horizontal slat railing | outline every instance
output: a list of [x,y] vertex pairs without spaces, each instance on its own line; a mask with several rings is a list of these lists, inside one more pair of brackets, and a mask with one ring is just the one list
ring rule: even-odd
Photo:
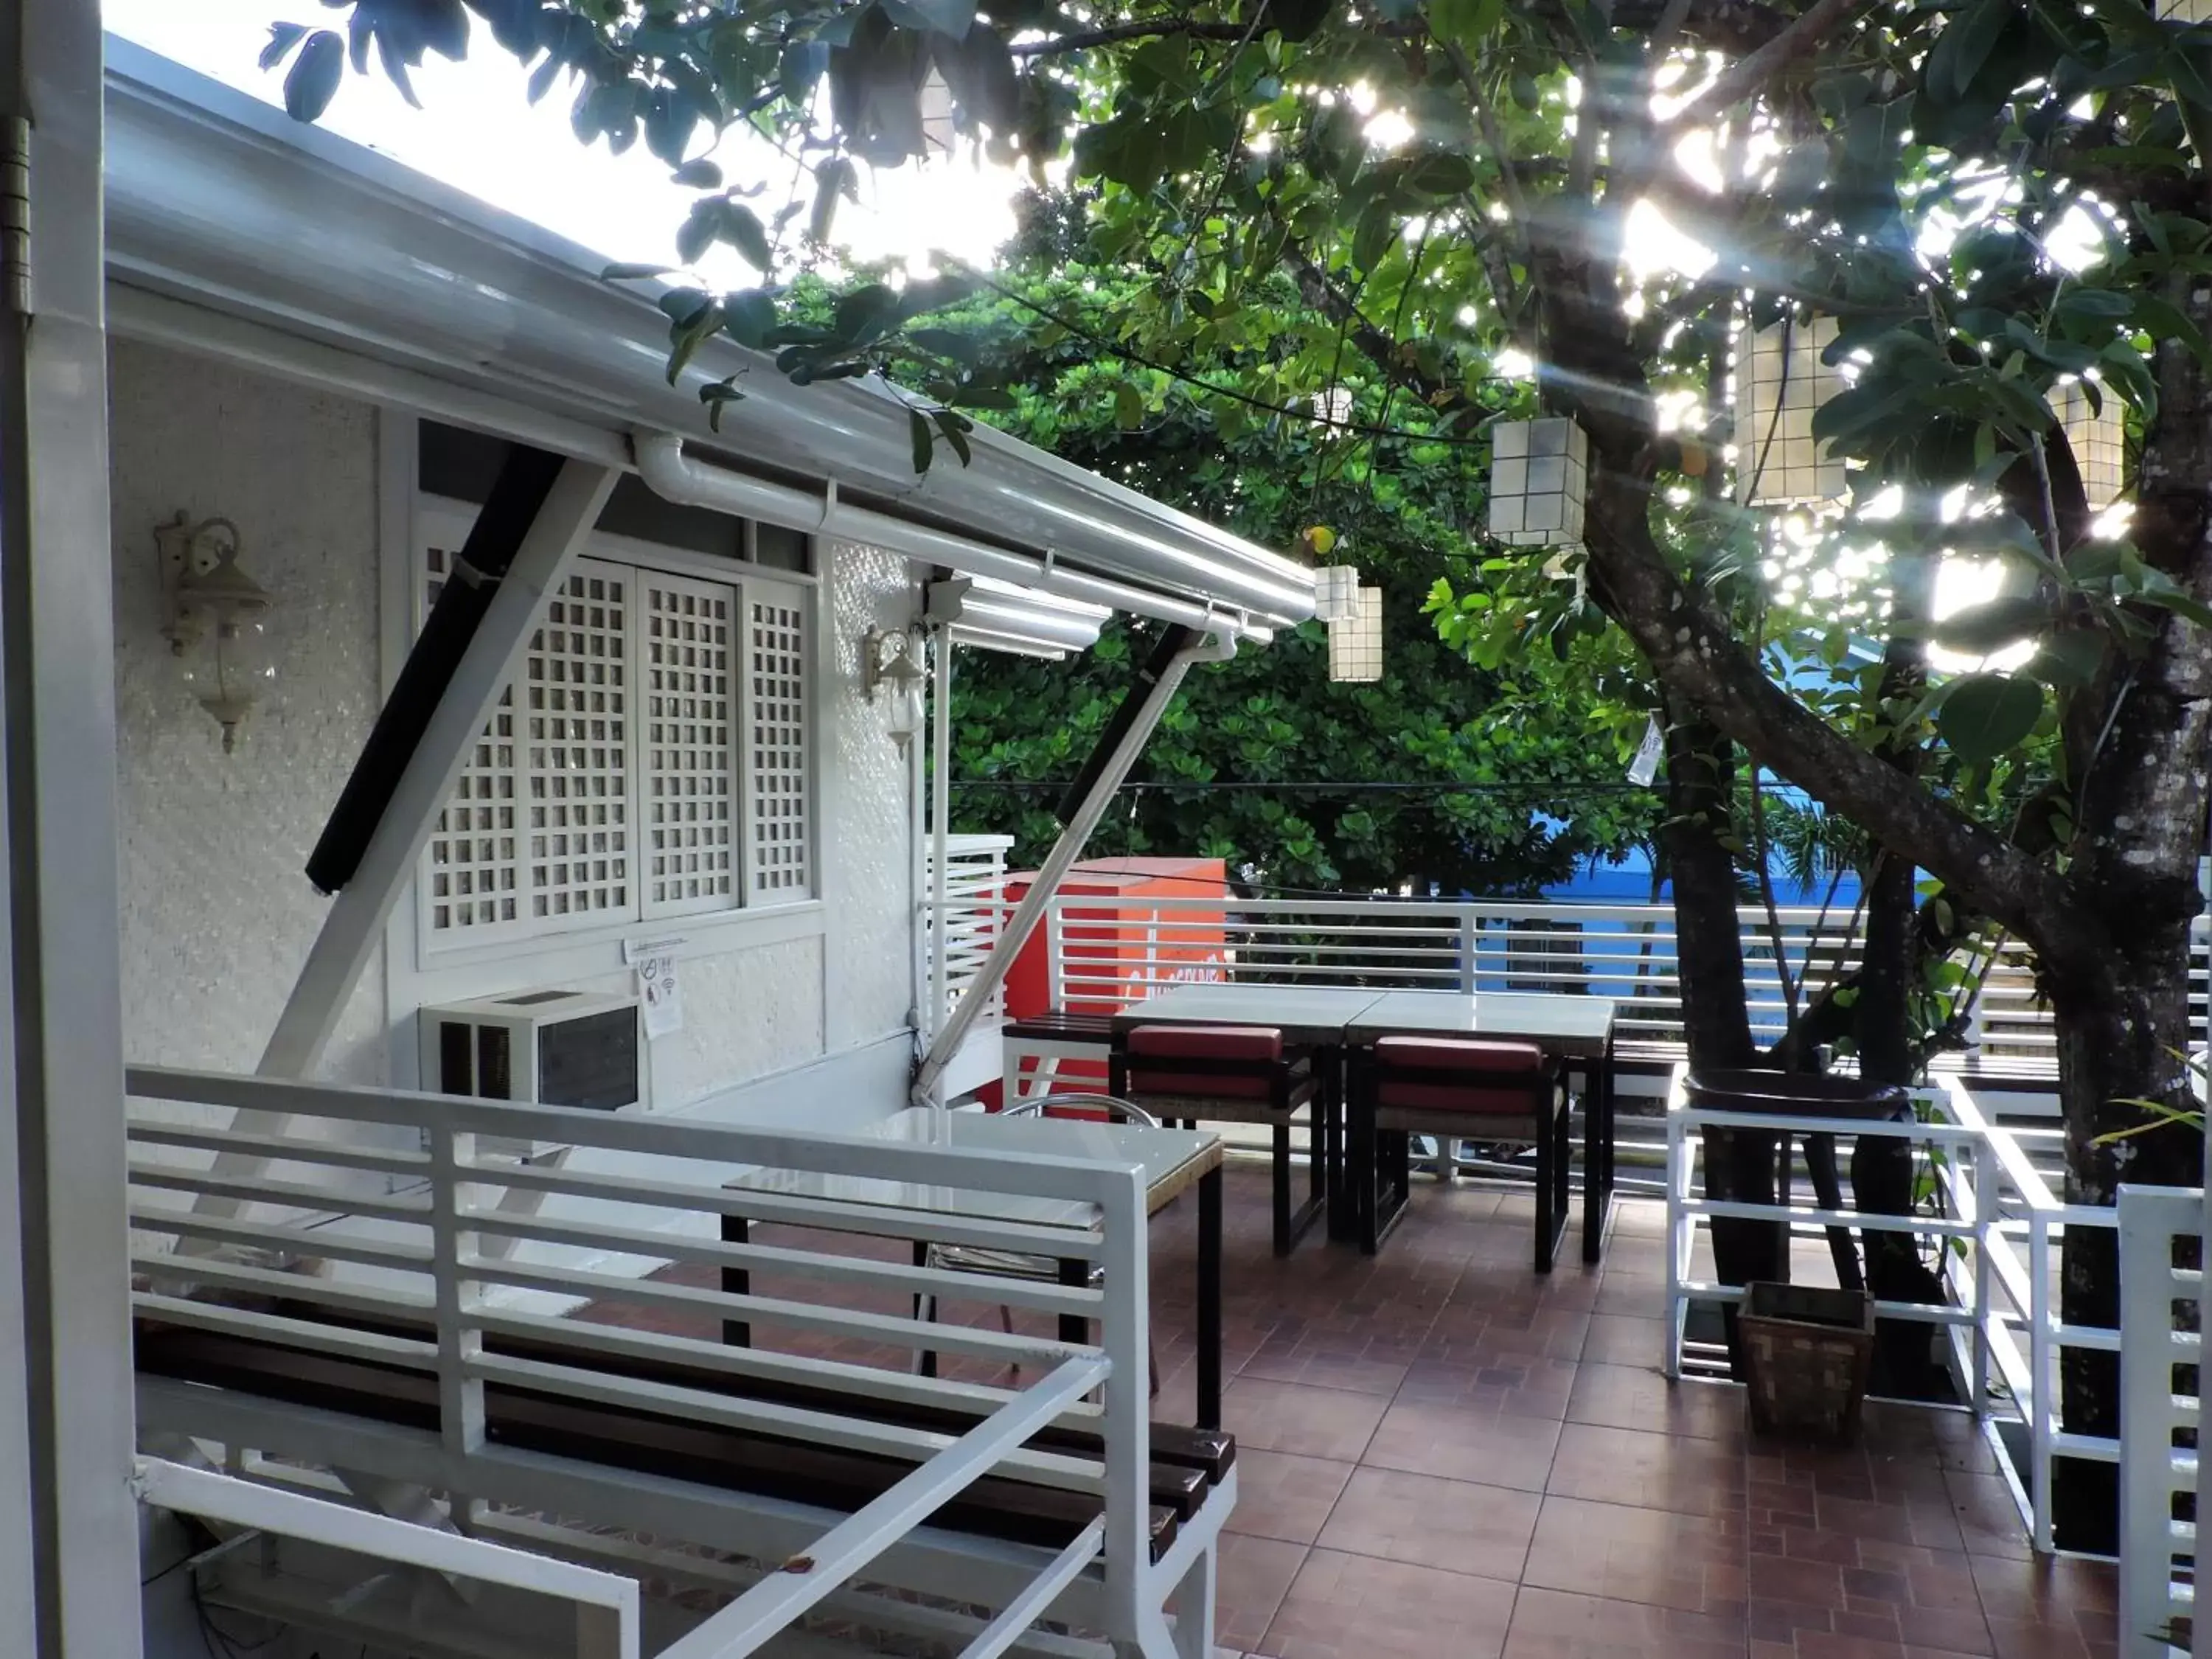
[[[466,1458],[483,1444],[486,1387],[516,1389],[895,1460],[910,1467],[884,1498],[826,1531],[807,1571],[774,1577],[717,1618],[707,1654],[744,1655],[987,1474],[1099,1498],[1102,1510],[1088,1550],[1039,1564],[1055,1595],[1076,1572],[1095,1569],[1117,1638],[1135,1639],[1149,1543],[1145,1214],[1139,1170],[1103,1162],[969,1151],[878,1137],[801,1135],[671,1120],[140,1066],[128,1072],[134,1303],[145,1319],[343,1358],[395,1364],[435,1380],[447,1453]],[[1097,1341],[1073,1342],[915,1316],[939,1304],[997,1305],[1096,1322]],[[936,1265],[917,1247],[954,1243],[1093,1267],[1091,1283]],[[917,1188],[979,1194],[982,1215],[954,1219],[901,1200]],[[1100,1436],[1095,1453],[1029,1448],[1037,1430],[1055,1424]],[[480,1152],[477,1139],[568,1147],[559,1167]],[[946,1414],[945,1427],[884,1419],[886,1401]],[[241,1110],[277,1127],[241,1138],[222,1125]],[[917,1373],[919,1352],[939,1355],[942,1376]],[[754,1224],[742,1239],[720,1236],[733,1216]],[[211,1195],[234,1200],[219,1213],[194,1208]],[[749,1380],[787,1385],[783,1397],[744,1387]],[[792,1403],[793,1383],[808,1384],[815,1401]]]
[[[2057,1266],[2069,1228],[2114,1227],[2113,1210],[2063,1204],[2021,1143],[2023,1137],[1990,1116],[1968,1079],[1949,1075],[1917,1093],[1918,1119],[1905,1124],[1727,1111],[1690,1107],[1679,1063],[1671,1075],[1666,1120],[1668,1209],[1664,1364],[1670,1375],[1682,1375],[1688,1357],[1688,1319],[1692,1306],[1737,1304],[1742,1289],[1698,1275],[1699,1230],[1717,1215],[1777,1222],[1804,1241],[1820,1240],[1828,1226],[1916,1237],[1948,1293],[1945,1304],[1877,1304],[1881,1316],[1936,1325],[1948,1330],[1955,1372],[1977,1416],[1987,1425],[2009,1416],[2024,1429],[2025,1456],[1992,1427],[1990,1439],[2039,1550],[2052,1549],[2053,1466],[2062,1457],[2112,1463],[2121,1455],[2118,1440],[2065,1432],[2059,1419],[2059,1368],[2065,1351],[2116,1350],[2119,1331],[2067,1324],[2059,1313]],[[1702,1192],[1702,1139],[1708,1129],[1832,1135],[1838,1167],[1849,1168],[1853,1147],[1863,1136],[1906,1141],[1917,1162],[1916,1188],[1933,1196],[1909,1216],[1711,1200]]]
[[[1540,992],[1601,996],[1616,1000],[1623,1051],[1632,1058],[1675,1058],[1682,1036],[1677,938],[1672,906],[1347,897],[1340,899],[1145,896],[1113,901],[1080,894],[1054,899],[1045,927],[1050,1006],[1074,1012],[1112,1013],[1170,984],[1191,981]],[[1857,918],[1847,908],[1787,905],[1773,914],[1751,904],[1737,910],[1745,947],[1747,1002],[1754,1037],[1771,1043],[1785,1032],[1794,1010],[1858,967]],[[2055,1037],[2035,988],[2031,954],[2019,940],[2000,939],[1986,975],[1978,957],[1961,963],[1982,984],[1974,1002],[1972,1050],[1941,1057],[1943,1069],[2045,1081],[2055,1075]],[[2204,998],[2212,920],[2198,919],[2192,980],[2198,1000]],[[988,937],[1008,909],[1002,902],[974,932]]]

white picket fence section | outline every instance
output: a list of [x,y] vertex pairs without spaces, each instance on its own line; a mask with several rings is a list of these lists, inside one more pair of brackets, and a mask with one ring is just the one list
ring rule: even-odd
[[2193,1445],[2201,1420],[2198,1381],[2202,1356],[2203,1269],[2178,1264],[2200,1259],[2206,1212],[2202,1189],[2123,1187],[2118,1206],[2122,1283],[2122,1506],[2120,1650],[2125,1659],[2164,1659],[2188,1650],[2174,1638],[2177,1621],[2192,1620],[2197,1530],[2193,1516],[2197,1486],[2197,1454]]
[[[639,1116],[138,1066],[127,1074],[134,1306],[152,1321],[314,1353],[394,1364],[434,1377],[453,1491],[498,1492],[485,1445],[488,1382],[914,1462],[886,1496],[803,1542],[811,1569],[769,1572],[671,1651],[684,1659],[740,1659],[855,1578],[975,1480],[993,1471],[1100,1498],[1102,1517],[1001,1609],[1022,1617],[979,1635],[972,1651],[994,1654],[1080,1578],[1109,1637],[1154,1654],[1166,1594],[1149,1547],[1146,1198],[1134,1164],[969,1151],[879,1138],[793,1135]],[[850,1407],[801,1408],[516,1353],[516,1343],[580,1343],[605,1353],[824,1392]],[[817,1241],[842,1232],[1096,1264],[1091,1285],[836,1253]],[[914,1296],[1030,1309],[1097,1322],[1096,1343],[1073,1343],[912,1317]],[[799,1276],[811,1284],[888,1292],[897,1313],[648,1277],[670,1263]],[[719,1337],[739,1322],[753,1335],[744,1344],[568,1318],[586,1303],[690,1316]],[[918,1376],[910,1360],[923,1351],[1018,1369],[1024,1387]],[[897,1425],[870,1413],[883,1400],[950,1411],[974,1422],[963,1435]],[[823,1359],[776,1344],[775,1333],[861,1340],[884,1358]],[[953,1213],[902,1202],[916,1187],[1020,1200]],[[1083,1428],[1099,1437],[1096,1456],[1025,1448],[1047,1425]],[[726,1242],[727,1217],[805,1228],[799,1243]],[[553,1161],[522,1162],[480,1152],[479,1139],[564,1147]],[[994,1214],[1062,1216],[1073,1210],[1092,1225],[988,1218]]]
[[[966,997],[989,952],[1007,907],[1006,858],[1015,839],[1008,835],[964,834],[948,836],[944,872],[938,871],[933,842],[925,850],[925,899],[921,908],[920,931],[929,990],[923,1036],[934,1035]],[[994,992],[981,1018],[994,1020],[1004,1012],[1004,988]]]

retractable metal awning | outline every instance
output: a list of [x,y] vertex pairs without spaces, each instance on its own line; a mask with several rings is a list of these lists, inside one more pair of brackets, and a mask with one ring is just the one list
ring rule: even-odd
[[[1149,595],[1160,618],[1231,624],[1248,640],[1314,614],[1314,574],[1304,566],[987,428],[974,434],[972,463],[913,471],[908,403],[880,382],[793,386],[767,358],[721,338],[706,346],[672,386],[665,376],[666,319],[637,289],[604,283],[602,256],[113,37],[107,42],[107,258],[112,331],[243,361],[599,462],[636,465],[634,441],[681,440],[690,464],[787,495],[785,512],[830,535],[855,514],[898,551],[1055,595],[1133,610]],[[737,373],[748,393],[711,432],[698,388]],[[945,538],[968,550],[966,562],[934,557]],[[970,637],[1026,640],[978,623]]]

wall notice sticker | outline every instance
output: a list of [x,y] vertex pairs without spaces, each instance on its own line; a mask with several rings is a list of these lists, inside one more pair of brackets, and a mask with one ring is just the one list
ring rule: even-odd
[[683,1013],[677,958],[672,955],[642,957],[635,963],[645,1031],[648,1039],[656,1039],[682,1029]]

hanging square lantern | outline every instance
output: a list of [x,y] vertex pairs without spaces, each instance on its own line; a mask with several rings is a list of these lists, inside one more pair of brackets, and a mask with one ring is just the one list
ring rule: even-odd
[[1840,372],[1821,362],[1821,354],[1836,340],[1839,327],[1832,318],[1815,318],[1806,323],[1785,319],[1740,339],[1735,368],[1735,435],[1739,501],[1751,506],[1785,506],[1841,500],[1848,491],[1844,462],[1813,437],[1814,412],[1846,385]]
[[1315,570],[1316,617],[1327,623],[1349,623],[1356,618],[1358,608],[1358,571],[1355,566],[1328,566]]
[[1330,622],[1328,631],[1329,678],[1336,683],[1372,683],[1382,678],[1382,595],[1380,587],[1358,588],[1355,614],[1348,620]]
[[1577,546],[1583,538],[1588,462],[1586,434],[1572,418],[1555,417],[1528,422],[1498,423],[1491,428],[1492,442],[1489,529],[1493,538],[1518,546]]
[[2074,456],[2092,514],[2101,513],[2122,497],[2124,491],[2124,416],[2121,404],[2108,386],[2097,386],[2100,407],[2094,408],[2081,381],[2070,380],[2052,386],[2049,401]]

